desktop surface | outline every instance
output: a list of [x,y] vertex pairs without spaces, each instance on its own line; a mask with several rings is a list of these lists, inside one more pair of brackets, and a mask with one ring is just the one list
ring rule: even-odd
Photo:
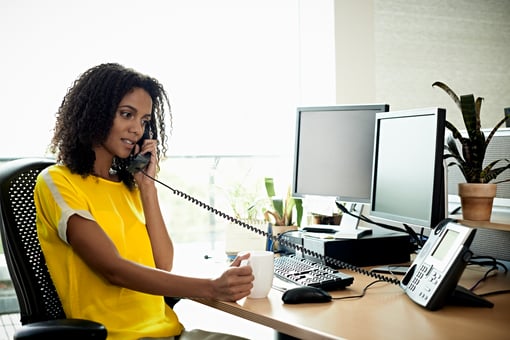
[[[278,331],[298,338],[309,339],[393,339],[397,338],[408,339],[447,339],[451,338],[468,339],[477,339],[485,337],[489,339],[508,339],[510,328],[508,323],[510,312],[510,300],[508,294],[496,295],[486,298],[495,304],[493,308],[471,307],[448,305],[437,311],[428,311],[410,300],[398,285],[380,282],[369,288],[364,297],[344,300],[334,300],[328,303],[289,305],[282,302],[282,292],[275,289],[270,290],[268,298],[260,299],[252,299],[246,298],[234,303],[200,299],[196,301],[272,328]],[[328,292],[334,297],[356,296],[374,279],[353,272],[354,283],[344,290]],[[510,288],[510,275],[499,272],[496,277],[491,278],[476,291],[477,294]],[[465,287],[470,287],[485,274],[486,268],[468,266],[459,284]]]
[[[448,304],[436,311],[430,311],[414,303],[398,285],[381,282],[375,284],[368,289],[364,298],[355,298],[374,278],[343,269],[340,271],[353,276],[354,280],[351,285],[342,290],[327,292],[334,298],[350,296],[354,298],[326,303],[287,305],[283,303],[281,287],[289,288],[289,284],[275,278],[274,285],[267,298],[261,299],[244,298],[236,302],[226,302],[204,299],[194,299],[188,303],[196,302],[273,329],[277,331],[297,338],[308,339],[393,339],[398,338],[409,339],[448,339],[452,338],[471,339],[508,339],[510,332],[510,297],[508,293],[489,296],[485,298],[494,304],[494,308],[468,307]],[[214,256],[204,259],[203,253],[196,251],[177,251],[174,272],[182,274],[203,277],[213,277],[224,270],[228,263],[225,256]],[[510,289],[510,274],[500,270],[495,276],[491,276],[475,290],[476,294],[505,290]],[[458,284],[468,289],[483,277],[488,268],[468,265]],[[508,224],[497,224],[508,231]],[[494,226],[490,222],[487,227]],[[510,262],[505,264],[510,267]]]

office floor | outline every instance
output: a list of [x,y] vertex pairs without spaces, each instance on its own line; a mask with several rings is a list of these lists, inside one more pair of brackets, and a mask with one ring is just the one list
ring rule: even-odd
[[20,320],[19,322],[20,317],[18,313],[14,313],[10,314],[4,314],[0,315],[0,340],[9,340],[13,338],[13,336],[15,329],[19,328],[21,325]]

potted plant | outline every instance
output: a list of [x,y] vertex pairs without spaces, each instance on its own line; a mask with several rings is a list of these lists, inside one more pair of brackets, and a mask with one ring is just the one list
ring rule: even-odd
[[[467,220],[488,221],[491,215],[493,200],[496,194],[496,185],[503,182],[510,181],[510,178],[502,180],[496,180],[498,176],[510,167],[510,161],[506,159],[499,159],[484,165],[486,150],[495,133],[510,117],[508,115],[498,122],[487,137],[481,129],[480,111],[483,98],[479,97],[475,99],[473,94],[459,96],[448,86],[441,82],[434,82],[432,86],[436,86],[444,90],[453,100],[460,110],[467,133],[466,137],[450,122],[446,121],[446,127],[451,131],[446,140],[444,159],[451,160],[446,166],[458,166],[467,183],[459,183],[459,195],[461,199],[463,218]],[[459,151],[456,140],[460,143],[461,151]]]
[[[303,207],[301,198],[292,197],[290,187],[288,188],[286,198],[278,198],[275,191],[273,178],[268,177],[264,179],[267,194],[270,201],[270,208],[263,213],[267,222],[271,223],[272,235],[277,237],[283,233],[292,230],[297,230],[301,223],[303,215]],[[274,244],[273,248],[277,249],[278,245]]]

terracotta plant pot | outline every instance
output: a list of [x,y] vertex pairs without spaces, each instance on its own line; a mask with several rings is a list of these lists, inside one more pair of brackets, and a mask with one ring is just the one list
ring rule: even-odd
[[489,183],[485,184],[477,183],[459,183],[458,187],[458,191],[461,201],[463,219],[475,221],[490,221],[494,197],[496,196],[496,190],[497,188],[496,184]]
[[312,217],[312,223],[314,224],[329,225],[339,225],[341,221],[342,215],[338,214],[333,214],[333,216],[326,216],[317,214],[313,214]]
[[[272,225],[272,230],[273,236],[275,236],[277,237],[286,232],[291,231],[297,230],[299,228],[295,225],[289,226],[280,226]],[[273,244],[273,249],[274,251],[278,251],[279,249],[279,245],[278,241],[275,241]]]

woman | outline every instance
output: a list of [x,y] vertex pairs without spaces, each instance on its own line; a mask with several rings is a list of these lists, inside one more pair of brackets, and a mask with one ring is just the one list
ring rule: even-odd
[[[161,214],[155,182],[141,172],[131,173],[128,169],[132,153],[150,154],[150,160],[144,171],[150,176],[156,176],[159,157],[166,153],[165,106],[169,107],[166,93],[157,80],[117,64],[102,64],[88,70],[76,80],[66,95],[58,111],[56,124],[50,149],[57,155],[57,164],[43,171],[38,178],[35,191],[38,233],[49,270],[68,317],[90,319],[104,324],[109,332],[108,340],[122,339],[159,338],[181,335],[180,340],[193,333],[185,331],[172,309],[165,304],[163,296],[180,297],[199,297],[230,301],[235,301],[247,296],[252,288],[253,275],[250,266],[238,266],[245,257],[239,257],[219,278],[203,279],[179,276],[171,273],[174,255],[173,245]],[[143,140],[141,147],[136,144],[148,128],[159,137]]]

